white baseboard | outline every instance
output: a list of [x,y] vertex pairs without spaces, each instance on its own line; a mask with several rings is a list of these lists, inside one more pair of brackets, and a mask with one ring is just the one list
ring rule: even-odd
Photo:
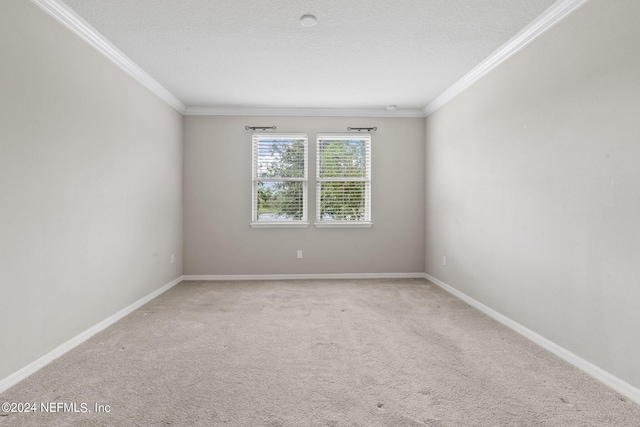
[[4,392],[62,355],[111,325],[184,280],[205,281],[262,280],[294,280],[317,279],[383,279],[406,278],[423,278],[428,280],[475,308],[561,358],[634,402],[640,404],[640,389],[626,382],[547,339],[430,275],[425,273],[373,273],[347,274],[294,274],[272,275],[187,275],[181,276],[76,336],[30,364],[4,379],[0,380],[0,393]]
[[327,280],[332,279],[395,279],[418,278],[425,278],[424,273],[340,273],[336,274],[281,274],[259,275],[184,275],[182,280],[203,281],[233,281],[268,280],[302,280],[323,279]]
[[434,277],[425,273],[423,277],[475,308],[499,322],[510,328],[531,341],[537,344],[606,385],[617,392],[635,402],[640,404],[640,389],[628,383],[597,366],[585,360],[571,352],[503,315]]
[[182,281],[184,277],[180,276],[174,280],[104,320],[57,347],[53,350],[30,364],[4,379],[0,380],[0,393],[4,392],[14,385],[28,377],[54,360],[82,343],[94,335],[110,326],[116,322],[145,304],[171,288]]

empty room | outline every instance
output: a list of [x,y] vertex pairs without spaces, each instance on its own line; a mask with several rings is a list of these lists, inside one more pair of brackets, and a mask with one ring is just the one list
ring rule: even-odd
[[1,0],[0,11],[0,426],[640,426],[640,2],[635,0],[409,0],[403,1],[215,0]]

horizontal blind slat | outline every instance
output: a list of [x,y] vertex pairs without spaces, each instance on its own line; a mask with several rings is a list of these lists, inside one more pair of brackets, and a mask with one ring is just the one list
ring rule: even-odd
[[307,175],[307,134],[260,134],[254,133],[252,140],[253,146],[253,212],[253,221],[262,221],[266,222],[275,221],[294,221],[299,222],[306,221]]
[[321,221],[370,221],[370,174],[371,164],[370,135],[319,135],[317,143],[316,199],[317,219]]

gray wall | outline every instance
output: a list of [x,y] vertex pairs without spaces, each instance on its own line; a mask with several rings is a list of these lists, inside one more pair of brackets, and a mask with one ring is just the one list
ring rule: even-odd
[[[0,232],[0,379],[7,377],[68,340],[181,275],[182,116],[29,1],[19,0],[1,0],[0,6]],[[170,265],[170,253],[176,253],[177,263]]]
[[[426,120],[427,161],[426,272],[635,386],[640,387],[640,372],[638,368],[640,315],[640,29],[640,2],[633,0],[608,1],[596,0],[589,2]],[[442,255],[447,255],[447,266],[442,265]]]
[[[188,275],[302,274],[343,273],[401,273],[424,272],[424,120],[405,118],[362,118],[185,116],[185,120],[184,245],[184,273]],[[251,132],[244,129],[245,125],[275,125],[280,132],[308,132],[310,144],[309,181],[310,220],[315,219],[315,135],[319,132],[345,132],[348,126],[378,126],[378,131],[372,133],[372,211],[374,227],[366,229],[317,229],[312,225],[305,229],[252,229],[249,225],[251,218]],[[303,260],[296,259],[296,249],[303,249]]]

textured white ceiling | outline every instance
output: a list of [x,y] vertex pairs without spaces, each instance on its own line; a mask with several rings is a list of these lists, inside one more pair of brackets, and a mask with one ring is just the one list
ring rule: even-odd
[[[338,108],[377,109],[392,103],[403,109],[419,109],[424,107],[553,4],[552,0],[252,0],[63,0],[67,5],[188,107]],[[316,27],[303,27],[298,19],[307,12],[319,18]]]

